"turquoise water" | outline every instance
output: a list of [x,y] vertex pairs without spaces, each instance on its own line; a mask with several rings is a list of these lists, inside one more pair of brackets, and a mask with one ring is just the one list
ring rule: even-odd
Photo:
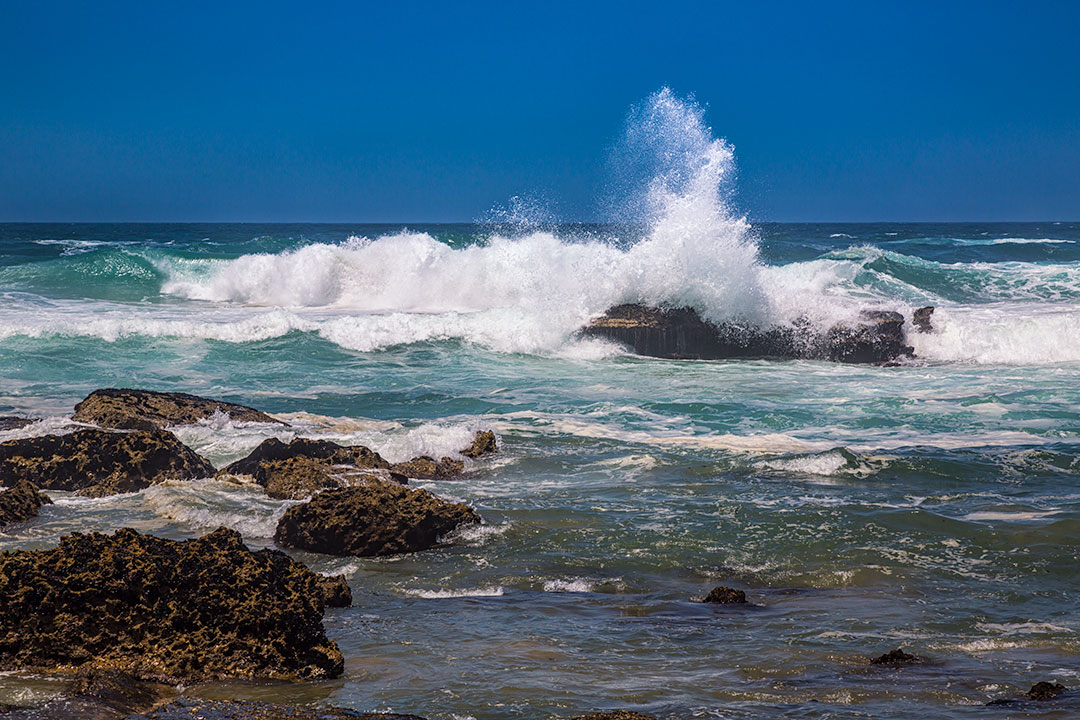
[[[377,561],[297,554],[317,570],[348,573],[356,604],[327,614],[327,627],[347,655],[345,678],[325,684],[203,687],[201,693],[412,712],[436,719],[564,717],[594,708],[631,707],[667,718],[892,718],[1071,717],[1080,712],[1076,699],[1006,710],[982,705],[1048,678],[1080,687],[1080,615],[1076,568],[1080,553],[1080,462],[1080,224],[856,225],[749,225],[739,219],[678,206],[653,225],[493,226],[0,225],[0,411],[45,419],[0,439],[67,429],[72,405],[97,387],[128,386],[191,392],[250,404],[292,420],[300,433],[369,445],[393,460],[455,451],[479,427],[497,430],[503,451],[494,459],[472,463],[461,480],[426,483],[436,493],[475,504],[486,521],[446,549]],[[937,306],[934,334],[912,336],[919,358],[899,367],[848,366],[817,362],[647,360],[574,335],[575,328],[613,303],[637,301],[691,303],[712,319],[781,320],[803,315],[823,325],[863,308]],[[174,538],[196,536],[222,524],[238,528],[252,546],[266,546],[285,506],[253,490],[207,480],[98,500],[55,495],[38,520],[0,532],[0,548],[48,547],[63,533],[130,526]],[[242,456],[277,427],[235,425],[223,419],[176,432],[219,465]],[[0,702],[56,692],[48,681],[0,676]],[[693,602],[719,583],[745,589],[754,608],[713,607]],[[869,667],[867,659],[900,645],[934,662],[900,670]]]

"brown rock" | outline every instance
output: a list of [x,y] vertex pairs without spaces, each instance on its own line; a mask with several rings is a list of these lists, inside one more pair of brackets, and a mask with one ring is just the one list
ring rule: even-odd
[[351,607],[352,603],[352,596],[351,589],[346,578],[343,574],[329,576],[317,575],[317,581],[326,607],[339,608]]
[[1053,683],[1042,681],[1032,686],[1032,687],[1026,695],[1027,699],[1035,701],[1046,701],[1054,699],[1066,691],[1067,688],[1060,683]]
[[498,452],[497,441],[494,432],[490,431],[478,431],[475,436],[473,441],[469,447],[461,451],[462,456],[473,459],[489,454],[493,454]]
[[8,431],[23,428],[35,422],[35,420],[27,418],[12,416],[0,416],[0,431]]
[[9,523],[21,522],[37,516],[39,508],[44,505],[52,504],[51,498],[38,491],[35,485],[27,480],[21,479],[8,489],[0,491],[0,528]]
[[363,446],[343,446],[331,441],[297,438],[288,444],[272,438],[264,441],[246,457],[222,469],[218,474],[250,476],[272,496],[277,498],[298,499],[311,496],[321,490],[351,485],[373,477],[371,470],[392,472],[390,464],[375,452]]
[[21,479],[29,480],[42,489],[72,491],[91,496],[98,496],[137,491],[151,485],[170,480],[186,480],[214,476],[214,467],[167,431],[157,430],[130,433],[87,429],[64,435],[49,435],[0,443],[0,484],[11,484]]
[[127,673],[136,678],[172,684],[226,678],[330,678],[340,676],[344,661],[335,643],[327,639],[322,624],[324,602],[317,575],[278,550],[249,551],[236,531],[220,528],[202,538],[178,542],[140,534],[124,528],[111,535],[79,534],[63,537],[55,550],[0,552],[0,670],[26,669],[51,670],[63,666],[105,668]]
[[465,463],[445,456],[439,462],[429,456],[421,456],[411,460],[393,465],[392,470],[409,478],[424,479],[446,479],[462,473]]
[[747,602],[745,592],[743,591],[724,586],[719,586],[712,589],[702,602],[708,603],[723,604],[744,604]]
[[147,714],[131,716],[126,720],[425,720],[419,716],[381,713],[366,713],[331,707],[310,707],[281,705],[263,702],[230,700],[210,700],[184,697]]
[[358,487],[334,489],[321,492],[307,503],[289,508],[279,522],[274,539],[283,546],[336,555],[377,556],[424,550],[436,545],[440,536],[446,535],[460,525],[480,522],[480,516],[467,505],[447,502],[424,490],[415,490],[390,482],[371,480]]
[[136,430],[147,430],[172,426],[194,424],[199,420],[211,418],[216,412],[226,413],[233,420],[240,421],[285,424],[262,412],[243,405],[205,398],[184,393],[164,392],[130,389],[101,389],[93,392],[75,406],[74,420],[110,428]]

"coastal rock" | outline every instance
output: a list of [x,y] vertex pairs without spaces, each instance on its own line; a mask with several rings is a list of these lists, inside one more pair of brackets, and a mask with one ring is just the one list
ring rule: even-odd
[[183,393],[111,388],[96,390],[75,406],[74,420],[109,428],[135,430],[148,430],[172,426],[193,424],[200,420],[207,419],[219,412],[226,414],[234,421],[286,424],[262,412],[246,406]]
[[931,318],[935,310],[935,306],[926,306],[917,309],[913,312],[912,323],[918,332],[925,333],[933,332],[933,328]]
[[51,499],[39,491],[35,485],[27,480],[22,479],[6,490],[0,490],[0,528],[9,523],[21,522],[37,516],[40,506],[52,504]]
[[468,448],[463,449],[460,454],[471,459],[475,459],[485,455],[498,453],[498,449],[497,440],[494,432],[490,431],[477,431],[473,441]]
[[411,489],[392,482],[371,480],[358,487],[334,489],[321,492],[307,503],[289,508],[282,517],[277,527],[275,539],[282,546],[335,555],[378,556],[425,550],[436,545],[440,536],[447,534],[462,524],[479,523],[481,518],[473,509],[464,504],[447,502],[424,490]]
[[278,550],[249,551],[236,531],[221,528],[199,539],[175,542],[122,529],[111,535],[79,534],[63,537],[56,549],[0,552],[0,670],[52,670],[62,666],[105,668],[127,673],[136,678],[172,684],[226,678],[332,678],[341,675],[344,660],[335,643],[327,638],[321,622],[325,604],[317,575]]
[[[218,474],[249,476],[258,484],[264,487],[271,497],[286,499],[306,498],[322,490],[352,485],[374,477],[368,470],[393,472],[389,463],[374,451],[362,446],[343,446],[330,441],[298,438],[287,444],[272,438],[264,441],[246,457],[233,463],[221,470]],[[392,479],[405,480],[401,477]]]
[[37,421],[32,419],[14,416],[0,416],[0,431],[7,431],[19,429],[27,426]]
[[126,720],[425,720],[419,716],[381,713],[365,713],[333,707],[310,707],[283,705],[253,701],[223,700],[209,700],[184,697],[143,715],[132,715]]
[[1042,681],[1032,686],[1026,695],[1026,699],[1034,701],[1046,701],[1055,699],[1068,689],[1060,683],[1053,683]]
[[627,710],[613,710],[615,711],[598,712],[574,718],[573,720],[657,720],[654,716]]
[[464,470],[464,463],[445,456],[437,461],[429,456],[421,456],[408,461],[394,464],[391,470],[409,478],[422,479],[446,479],[459,474]]
[[767,358],[828,360],[847,363],[886,363],[913,356],[913,349],[905,343],[903,315],[890,311],[863,311],[855,322],[837,324],[822,333],[806,323],[761,328],[727,323],[716,324],[704,319],[692,307],[666,309],[630,304],[613,307],[581,330],[582,335],[616,341],[642,355],[675,359]]
[[113,669],[83,666],[79,670],[69,692],[78,698],[91,698],[97,701],[97,705],[122,715],[149,710],[164,701],[175,697],[177,693],[167,685],[140,680],[127,673]]
[[925,662],[924,658],[905,652],[900,647],[870,660],[870,664],[897,667],[913,664],[919,664]]
[[131,433],[86,429],[63,435],[51,435],[0,442],[0,484],[7,485],[26,479],[43,489],[79,492],[93,497],[136,491],[167,480],[187,480],[213,476],[213,466],[182,443],[171,433],[159,429]]
[[718,586],[710,591],[703,601],[704,603],[725,604],[743,604],[747,603],[745,592],[743,591],[724,586]]
[[331,576],[317,575],[318,585],[323,597],[325,607],[332,608],[343,608],[352,606],[352,596],[351,589],[345,576],[341,574]]

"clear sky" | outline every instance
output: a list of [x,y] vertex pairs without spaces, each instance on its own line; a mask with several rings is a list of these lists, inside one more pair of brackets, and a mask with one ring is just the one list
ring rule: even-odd
[[663,86],[698,99],[714,132],[734,145],[739,169],[737,204],[753,220],[1080,220],[1080,2],[707,2],[342,2],[113,2],[0,1],[0,221],[471,221],[520,194],[542,198],[566,219],[591,219],[605,185],[605,162],[629,108]]

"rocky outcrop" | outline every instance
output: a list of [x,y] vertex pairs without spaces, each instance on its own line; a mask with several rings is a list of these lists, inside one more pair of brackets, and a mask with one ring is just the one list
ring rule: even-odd
[[935,306],[924,306],[913,311],[912,319],[912,323],[919,333],[924,333],[933,332],[932,317],[935,310]]
[[277,527],[275,539],[282,546],[335,555],[378,556],[425,550],[435,546],[441,536],[448,534],[460,525],[480,522],[480,516],[468,505],[447,502],[424,490],[411,489],[392,482],[371,480],[358,487],[334,489],[321,492],[307,503],[289,508],[282,517]]
[[123,529],[112,535],[76,534],[62,538],[57,549],[0,553],[0,670],[26,669],[49,670],[64,666],[114,669],[139,679],[173,683],[225,678],[330,678],[340,676],[344,661],[335,643],[327,639],[323,626],[324,598],[317,575],[278,550],[249,551],[236,531],[221,528],[197,540],[171,541]]
[[[410,478],[423,479],[446,479],[460,474],[464,469],[465,465],[462,461],[446,456],[438,460],[426,455],[414,458],[408,461],[394,464],[392,470]],[[474,459],[498,452],[496,435],[491,431],[477,431],[470,445],[458,453],[464,457]]]
[[498,452],[497,440],[493,431],[477,431],[473,441],[468,448],[463,449],[460,454],[471,459],[475,459],[490,454],[494,454]]
[[615,711],[598,712],[574,718],[573,720],[657,720],[654,716],[627,710],[613,710]]
[[9,485],[27,479],[41,489],[75,491],[85,495],[97,496],[138,491],[150,485],[170,480],[186,480],[214,476],[213,466],[182,443],[171,433],[159,429],[131,433],[86,429],[63,435],[52,435],[0,442],[0,485]]
[[610,340],[626,345],[640,355],[676,359],[767,358],[828,360],[849,363],[886,363],[913,356],[913,350],[906,342],[903,316],[896,312],[877,310],[863,311],[854,322],[836,324],[822,333],[806,322],[762,328],[725,323],[718,324],[705,320],[693,308],[664,309],[631,304],[615,306],[581,330],[582,335]]
[[745,592],[743,591],[724,586],[718,586],[710,591],[703,601],[704,603],[723,604],[747,604]]
[[[298,438],[287,444],[273,438],[264,441],[246,457],[222,469],[218,474],[248,476],[265,488],[270,496],[285,499],[297,499],[309,497],[321,490],[353,485],[374,477],[371,471],[379,471],[383,474],[392,473],[391,465],[377,453],[363,446],[343,446],[330,441]],[[393,478],[405,482],[404,475]]]
[[334,575],[330,576],[318,575],[317,582],[324,601],[324,605],[329,608],[339,608],[350,607],[352,603],[352,595],[351,590],[345,575]]
[[32,419],[14,416],[0,416],[0,432],[20,429],[29,425],[36,421]]
[[130,716],[127,720],[425,720],[419,716],[381,713],[365,713],[333,707],[314,707],[292,706],[253,701],[221,700],[209,700],[184,697],[146,714]]
[[286,424],[262,412],[243,405],[200,397],[184,393],[164,392],[130,389],[101,389],[93,392],[75,406],[74,420],[110,428],[136,430],[148,430],[172,426],[193,424],[200,420],[207,419],[220,412],[226,414],[234,421]]
[[53,504],[49,497],[40,492],[34,484],[22,478],[11,487],[5,490],[0,490],[0,528],[7,524],[25,521],[37,515],[40,507],[44,505]]
[[918,656],[905,652],[900,647],[887,653],[881,655],[870,660],[870,664],[894,667],[898,667],[906,665],[925,663],[924,659]]
[[1060,683],[1053,683],[1042,681],[1032,686],[1026,695],[1026,699],[1034,701],[1046,701],[1055,699],[1066,692],[1067,688]]

